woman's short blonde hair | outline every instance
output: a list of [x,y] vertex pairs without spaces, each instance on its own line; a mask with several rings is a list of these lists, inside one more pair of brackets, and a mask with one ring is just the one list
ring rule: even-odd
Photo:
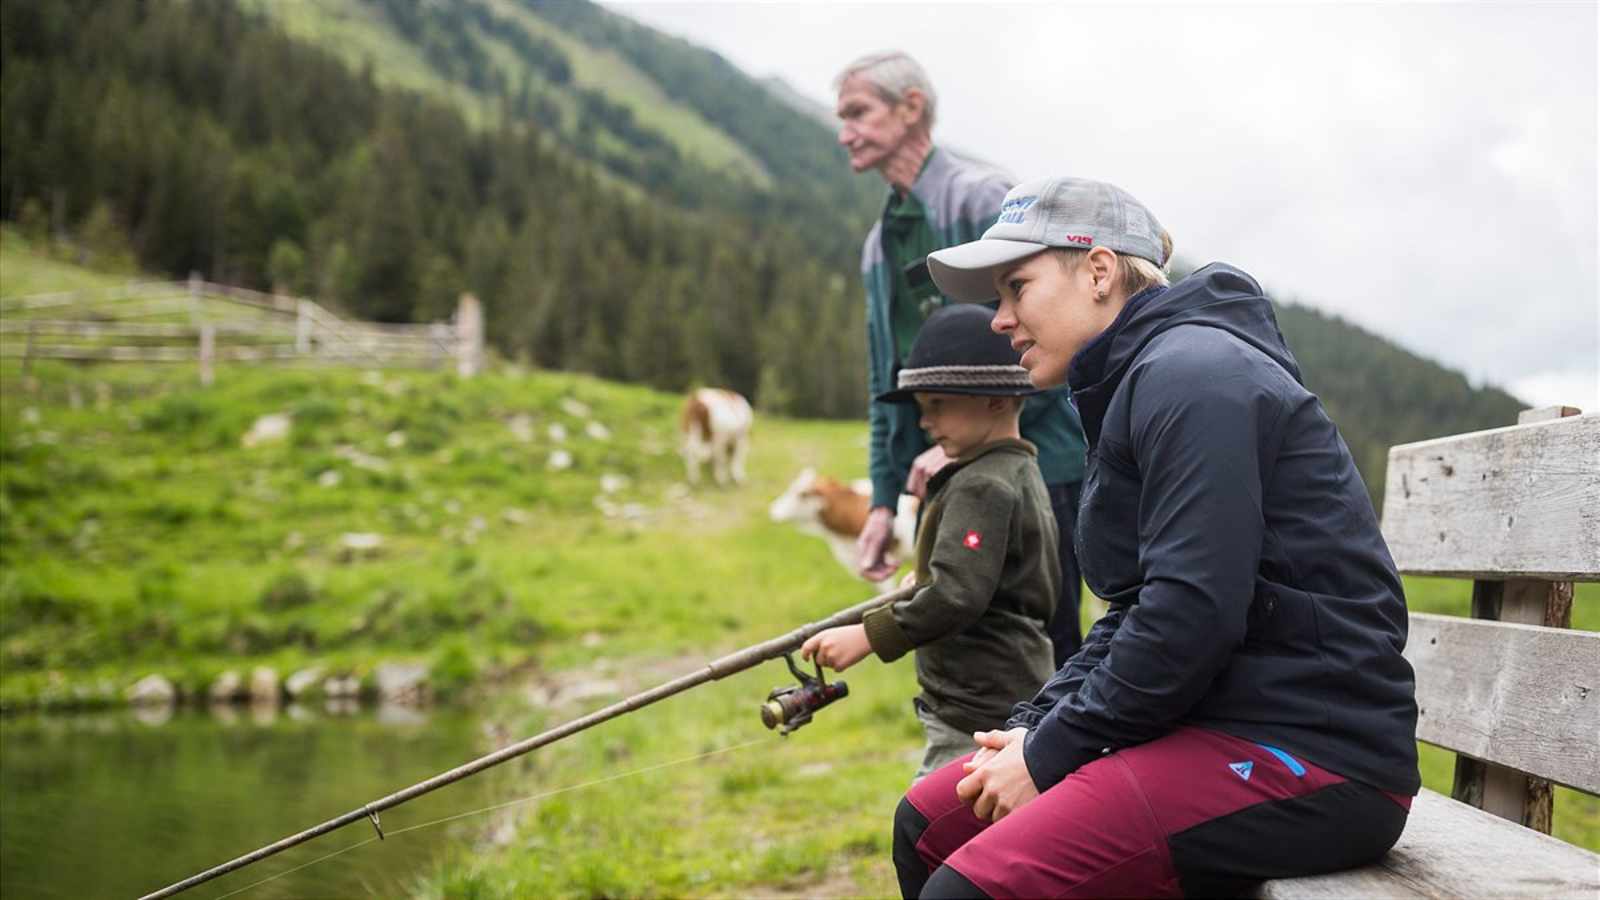
[[[1159,266],[1145,258],[1119,253],[1115,254],[1118,262],[1117,286],[1125,295],[1130,297],[1151,287],[1169,285],[1169,268],[1173,247],[1171,235],[1163,229],[1161,235],[1163,263]],[[1052,248],[1051,251],[1066,271],[1075,271],[1091,250],[1075,248]]]

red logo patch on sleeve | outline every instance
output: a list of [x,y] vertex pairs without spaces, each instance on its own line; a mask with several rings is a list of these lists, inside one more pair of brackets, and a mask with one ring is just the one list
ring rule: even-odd
[[963,540],[963,545],[969,549],[976,550],[980,548],[982,543],[982,538],[980,533],[976,531],[968,530]]

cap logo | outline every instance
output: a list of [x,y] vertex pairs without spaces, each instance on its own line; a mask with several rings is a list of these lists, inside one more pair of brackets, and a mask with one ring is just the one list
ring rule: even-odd
[[1069,234],[1064,236],[1064,240],[1069,243],[1087,246],[1093,246],[1093,237],[1086,235],[1073,235]]
[[1002,205],[1000,215],[997,220],[998,223],[1013,224],[1020,224],[1024,219],[1025,211],[1038,201],[1038,195],[1005,200]]

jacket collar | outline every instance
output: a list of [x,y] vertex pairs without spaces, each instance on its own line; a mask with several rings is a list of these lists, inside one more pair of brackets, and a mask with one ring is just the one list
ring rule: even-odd
[[995,452],[1018,452],[1037,458],[1038,452],[1036,446],[1026,440],[1015,438],[1002,438],[979,446],[963,457],[945,466],[929,480],[927,493],[930,497],[958,471],[970,465],[980,458]]
[[[942,152],[937,145],[933,145],[925,158],[921,169],[910,190],[910,194],[923,204],[927,204],[934,185],[942,183],[949,178],[952,161],[948,154]],[[882,213],[886,214],[896,203],[896,193],[893,186],[887,187]]]

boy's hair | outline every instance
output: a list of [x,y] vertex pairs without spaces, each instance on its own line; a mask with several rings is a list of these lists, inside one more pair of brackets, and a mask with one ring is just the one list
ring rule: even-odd
[[[1117,253],[1118,267],[1118,287],[1129,297],[1151,287],[1169,285],[1167,265],[1159,266],[1143,258],[1127,254]],[[1067,272],[1075,271],[1091,250],[1076,248],[1051,248],[1050,252]],[[1172,251],[1172,241],[1169,233],[1163,229],[1160,234],[1162,245],[1162,258],[1170,262]]]

